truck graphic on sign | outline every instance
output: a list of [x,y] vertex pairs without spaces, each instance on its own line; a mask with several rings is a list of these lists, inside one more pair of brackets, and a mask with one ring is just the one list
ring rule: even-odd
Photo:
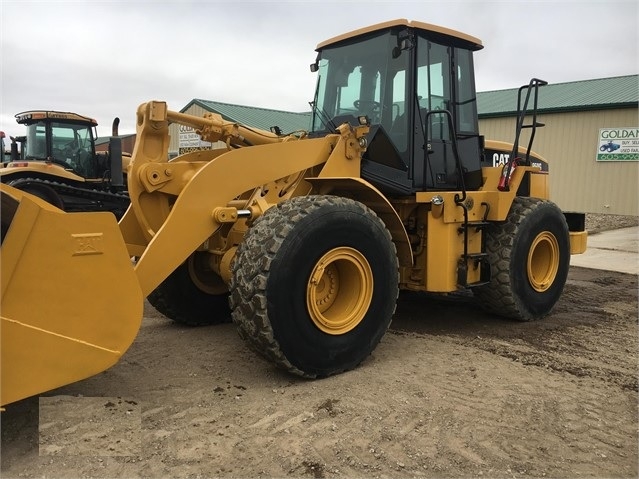
[[610,142],[601,145],[600,147],[600,151],[605,152],[603,151],[612,152],[620,148],[622,146],[619,144],[611,142],[613,141],[608,141]]
[[596,161],[606,162],[627,161],[639,161],[639,127],[615,127],[613,128],[603,128],[599,130],[599,135],[597,145]]

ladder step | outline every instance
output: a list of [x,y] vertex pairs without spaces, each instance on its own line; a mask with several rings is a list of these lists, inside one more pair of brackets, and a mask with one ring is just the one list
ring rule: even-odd
[[477,221],[473,222],[463,223],[459,226],[458,230],[459,234],[462,234],[466,230],[474,228],[477,230],[480,230],[489,226],[493,223],[485,221],[484,221]]
[[493,223],[492,222],[486,221],[477,221],[473,222],[469,222],[468,225],[470,227],[474,227],[481,228],[489,226]]
[[461,256],[465,256],[465,259],[469,259],[480,260],[480,259],[488,257],[488,253],[482,252],[478,253],[469,253]]
[[476,287],[483,286],[490,283],[490,281],[477,281],[479,282],[469,283],[465,286],[468,288],[472,288]]
[[[489,283],[491,279],[491,269],[487,259],[488,255],[487,253],[469,253],[471,254],[462,255],[458,263],[457,274],[457,284],[460,286],[469,288],[481,286]],[[481,270],[479,281],[470,283],[468,281],[468,267],[467,260],[476,260],[475,268],[479,266]]]

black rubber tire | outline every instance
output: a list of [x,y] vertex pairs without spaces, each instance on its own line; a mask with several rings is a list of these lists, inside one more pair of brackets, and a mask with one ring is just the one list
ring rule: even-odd
[[[569,232],[565,217],[559,208],[551,201],[525,197],[515,197],[506,222],[493,224],[486,231],[486,249],[491,269],[491,280],[489,284],[476,288],[474,294],[482,308],[489,312],[522,321],[537,320],[549,314],[561,295],[567,278],[570,261],[570,247]],[[554,274],[550,281],[542,287],[534,288],[535,279],[531,275],[527,266],[529,254],[539,236],[548,239],[541,245],[554,244],[556,261],[552,261]]]
[[[281,368],[298,375],[310,378],[324,377],[355,368],[372,352],[389,327],[396,306],[399,279],[397,253],[389,232],[379,217],[363,204],[346,198],[331,196],[308,196],[294,198],[269,209],[250,229],[238,249],[232,266],[231,295],[232,318],[237,325],[240,336],[248,342],[251,348]],[[325,333],[313,322],[307,301],[307,287],[310,283],[312,272],[327,252],[342,248],[351,249],[366,258],[372,283],[367,293],[373,292],[370,300],[361,311],[361,320],[350,330],[336,334]]]
[[181,265],[147,297],[150,304],[159,312],[168,318],[178,323],[193,326],[201,326],[231,322],[231,316],[228,301],[228,292],[217,294],[210,294],[199,287],[194,281],[189,271],[189,261],[194,260],[193,256]]

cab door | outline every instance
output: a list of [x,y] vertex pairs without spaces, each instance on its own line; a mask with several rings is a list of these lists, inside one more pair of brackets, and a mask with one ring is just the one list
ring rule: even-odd
[[416,89],[417,107],[414,113],[415,136],[413,156],[414,160],[413,166],[416,185],[425,190],[476,189],[481,185],[481,141],[478,131],[478,127],[472,55],[471,51],[435,43],[420,35],[417,42],[416,67]]

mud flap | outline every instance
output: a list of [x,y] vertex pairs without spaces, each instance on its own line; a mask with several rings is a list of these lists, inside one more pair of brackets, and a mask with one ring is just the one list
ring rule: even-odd
[[3,237],[1,249],[1,328],[0,401],[3,405],[90,377],[113,366],[132,343],[139,329],[143,312],[143,296],[115,217],[110,213],[65,213],[37,198],[1,184],[3,223]]

